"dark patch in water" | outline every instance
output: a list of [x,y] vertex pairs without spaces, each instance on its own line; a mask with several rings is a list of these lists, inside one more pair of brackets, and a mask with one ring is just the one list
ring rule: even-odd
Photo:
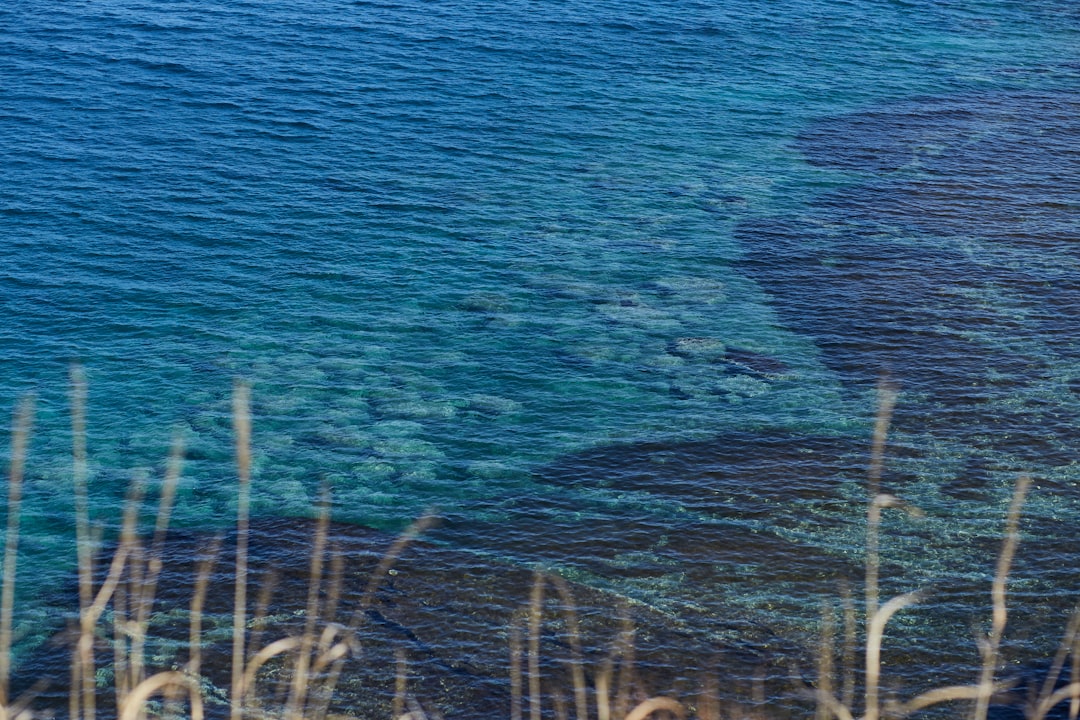
[[[896,420],[902,427],[949,434],[1010,428],[1011,432],[994,438],[992,445],[1001,448],[1003,441],[1024,458],[1047,460],[1047,434],[1065,441],[1075,433],[1070,426],[1047,422],[1043,407],[1014,407],[1010,401],[1019,389],[1049,372],[1043,358],[1008,352],[980,342],[969,333],[979,327],[993,326],[994,332],[1023,334],[1025,329],[980,311],[962,299],[950,300],[944,291],[959,286],[948,265],[962,260],[941,253],[927,261],[923,270],[897,262],[895,248],[881,247],[861,262],[836,261],[834,251],[828,263],[809,255],[798,245],[802,233],[782,236],[770,232],[772,242],[749,251],[746,264],[749,274],[771,292],[774,303],[790,326],[815,338],[825,363],[855,388],[871,386],[884,369],[900,380],[905,390],[927,398],[927,403],[904,402],[898,407]],[[759,228],[742,230],[759,242],[763,234]],[[986,381],[987,370],[994,372],[994,382]]]
[[857,385],[874,381],[882,369],[889,369],[908,386],[927,390],[965,384],[963,374],[974,368],[994,367],[999,373],[1027,376],[1031,371],[1045,369],[1041,359],[993,351],[969,337],[972,330],[1023,331],[1007,318],[974,305],[961,290],[988,287],[996,282],[1029,285],[1030,277],[1021,271],[987,269],[949,250],[912,247],[853,231],[832,238],[809,225],[783,219],[741,225],[738,235],[747,248],[742,267],[771,293],[774,304],[791,326],[816,338],[828,364]]
[[[960,503],[993,503],[1002,474],[1071,464],[1080,439],[1075,420],[1053,396],[1055,386],[1079,392],[1077,379],[1067,377],[1054,386],[1055,372],[1080,358],[1080,285],[1077,274],[1077,199],[1080,195],[1080,95],[1017,95],[929,98],[824,121],[801,135],[800,146],[812,162],[869,175],[862,183],[819,198],[803,216],[766,218],[742,223],[735,231],[745,250],[741,267],[768,292],[785,325],[814,339],[823,361],[852,392],[865,392],[887,370],[904,390],[892,426],[911,437],[941,439],[965,450],[962,462],[940,490]],[[1046,628],[1061,628],[1075,584],[1075,542],[1067,521],[1046,517],[1025,517],[1025,533],[1038,540],[1025,546],[1015,571],[1055,590],[1015,599],[1010,625],[1016,645],[1046,646]],[[968,582],[941,589],[923,605],[923,623],[970,623],[975,600],[987,591]],[[921,638],[893,656],[896,667],[941,667],[941,659],[952,651],[937,638]],[[1037,491],[1044,501],[1072,502],[1076,488],[1039,479]],[[771,505],[756,498],[763,485],[749,482],[748,497],[732,504],[768,512]],[[900,466],[925,452],[912,446],[889,450]],[[747,455],[767,453],[765,445],[749,446]],[[987,542],[987,558],[998,550]],[[1000,707],[1001,718],[1016,708]]]
[[[944,440],[965,453],[941,493],[962,503],[994,503],[1001,475],[1073,463],[1080,436],[1074,418],[1053,395],[1056,386],[1077,393],[1080,384],[1067,376],[1055,386],[1055,372],[1080,358],[1080,282],[1077,275],[1077,200],[1080,195],[1080,95],[1018,95],[930,98],[824,121],[801,136],[800,146],[812,162],[866,174],[863,183],[820,197],[803,216],[766,218],[740,224],[735,233],[746,251],[740,266],[768,292],[785,325],[814,339],[823,361],[853,393],[864,393],[887,370],[904,390],[892,426],[910,437]],[[1016,599],[1010,624],[1016,645],[1046,646],[1046,629],[1063,627],[1069,594],[1075,591],[1075,543],[1068,523],[1053,518],[1025,517],[1025,533],[1038,540],[1025,546],[1016,571],[1054,591]],[[962,583],[939,592],[923,606],[923,623],[971,623],[975,598],[984,597],[987,589]],[[943,626],[939,637],[921,638],[893,657],[897,667],[941,667],[941,658],[953,652],[940,641],[951,634]],[[731,504],[766,517],[775,506],[767,502],[770,483],[747,479],[745,495]],[[1041,500],[1072,502],[1074,486],[1038,480]],[[723,460],[758,477],[781,474],[738,457]],[[925,451],[911,446],[890,450],[900,468]],[[770,453],[764,441],[745,446],[749,458]],[[810,453],[811,464],[829,468],[828,451]],[[612,472],[618,483],[633,486],[636,479]],[[987,543],[986,557],[994,557],[997,543]],[[670,486],[683,493],[677,471]],[[650,491],[664,494],[664,481]]]
[[723,358],[724,363],[734,372],[747,374],[764,379],[774,379],[789,372],[789,367],[781,361],[766,355],[748,350],[738,348],[728,347]]
[[[424,706],[448,717],[484,719],[505,716],[510,706],[508,631],[529,596],[533,571],[493,559],[486,555],[452,549],[421,539],[404,552],[366,610],[359,605],[370,575],[395,538],[383,533],[354,526],[332,525],[328,548],[345,562],[337,621],[346,622],[359,610],[366,619],[360,634],[363,654],[347,661],[330,711],[354,717],[389,717],[395,682],[395,649],[404,650],[410,665],[409,692]],[[719,643],[701,627],[680,623],[641,604],[629,604],[626,609],[637,628],[635,650],[641,682],[652,692],[689,700],[698,690],[699,672],[717,672],[721,678],[752,678],[759,670],[774,683],[783,683],[787,669],[772,664],[777,650],[791,651],[790,645],[764,628],[756,627],[757,644],[751,640],[752,623],[745,623],[747,642],[729,647]],[[263,588],[272,587],[267,626],[254,641],[262,645],[302,631],[309,584],[309,558],[315,523],[299,519],[264,519],[253,521],[250,536],[250,618]],[[176,533],[168,539],[155,610],[160,615],[152,637],[172,639],[173,654],[156,661],[179,666],[188,658],[182,643],[187,636],[186,614],[195,575],[195,559],[205,552],[209,536]],[[600,667],[619,628],[616,596],[581,585],[571,585],[588,671]],[[36,706],[65,712],[72,634],[63,632],[20,667],[15,692],[44,677],[54,682]],[[204,617],[204,628],[231,626],[235,537],[228,537],[211,578]],[[563,662],[569,655],[566,637],[559,629],[560,608],[549,602],[541,642],[543,673],[554,682],[569,682]],[[231,639],[218,632],[206,632],[202,673],[213,688],[228,688]],[[208,718],[226,718],[229,711],[216,692],[209,692]],[[99,694],[99,713],[114,712],[113,698]],[[112,653],[101,652],[98,667],[106,667]],[[261,694],[262,698],[274,691],[270,680]]]
[[[1007,452],[1017,459],[1013,469],[1063,461],[1062,447],[1074,447],[1080,436],[1073,423],[1061,421],[1054,406],[1027,389],[1052,377],[1053,358],[1010,348],[1023,345],[1014,339],[1034,337],[1065,358],[1077,358],[1075,338],[1080,335],[1080,295],[1072,259],[1076,252],[1076,198],[1080,196],[1080,154],[1075,150],[1080,131],[1080,95],[1014,95],[925,99],[824,121],[801,135],[800,146],[812,162],[876,174],[865,183],[820,198],[808,217],[766,219],[740,225],[736,233],[746,250],[742,265],[770,294],[787,325],[814,338],[825,362],[852,388],[866,388],[885,370],[898,379],[914,401],[900,403],[895,422],[903,429],[959,439],[970,445]],[[977,256],[958,243],[940,240],[961,235],[1023,249],[1036,262],[1020,264],[1006,259]]]
[[1077,216],[1080,209],[1080,95],[1063,93],[1041,94],[992,94],[924,99],[822,121],[799,136],[799,145],[811,163],[877,174],[877,180],[843,193],[842,203],[882,222],[896,222],[930,233],[979,237],[1026,247],[1077,252]]
[[[908,165],[912,160],[946,156],[953,150],[988,159],[990,164],[984,166],[986,174],[999,175],[1002,168],[1011,168],[1015,165],[1007,160],[1017,151],[1030,169],[1043,168],[1064,158],[1045,157],[1046,148],[1060,149],[1073,157],[1063,159],[1075,163],[1076,148],[1071,142],[1077,129],[1080,96],[1066,92],[1022,93],[997,92],[923,97],[822,120],[799,134],[799,145],[811,162],[861,171],[888,172]],[[994,147],[998,139],[1034,140],[1034,146]]]
[[691,394],[686,392],[676,385],[670,385],[668,389],[669,394],[679,400],[691,400],[695,397]]
[[328,189],[340,192],[352,193],[361,192],[365,192],[365,188],[345,180],[331,176],[321,179],[320,184]]
[[734,432],[705,441],[681,443],[643,443],[602,447],[568,456],[537,471],[535,475],[541,482],[558,486],[602,488],[625,492],[645,492],[672,500],[682,506],[719,517],[758,517],[777,512],[786,503],[826,501],[840,480],[861,478],[865,470],[865,443],[847,438],[818,437],[766,432]]
[[[456,546],[476,548],[519,564],[560,567],[570,575],[628,594],[642,603],[661,605],[679,624],[766,653],[777,651],[799,654],[806,626],[817,615],[807,599],[834,596],[838,578],[857,578],[862,571],[848,559],[783,537],[774,530],[828,508],[837,517],[837,505],[849,502],[835,492],[842,479],[861,476],[866,465],[862,439],[793,436],[785,433],[733,433],[708,441],[681,443],[640,443],[599,448],[571,455],[536,471],[533,478],[551,491],[542,495],[494,496],[482,506],[467,508],[437,531],[436,538]],[[761,596],[760,608],[749,608],[737,598]],[[656,513],[657,499],[666,502],[670,513]]]

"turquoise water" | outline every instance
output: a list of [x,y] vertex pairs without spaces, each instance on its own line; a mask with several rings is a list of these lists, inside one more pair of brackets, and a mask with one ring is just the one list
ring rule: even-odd
[[[178,522],[198,526],[227,522],[235,500],[228,396],[236,376],[252,383],[255,415],[254,508],[264,514],[306,514],[322,481],[330,483],[339,519],[394,530],[431,505],[448,516],[443,540],[521,562],[540,562],[674,612],[720,613],[698,594],[769,620],[818,612],[801,584],[754,580],[778,540],[795,548],[784,563],[856,562],[862,544],[860,487],[877,374],[887,368],[902,386],[890,488],[924,507],[928,521],[891,520],[896,590],[954,575],[976,582],[990,571],[985,539],[996,537],[1014,472],[1029,468],[1040,480],[1028,511],[1043,554],[1028,582],[1035,598],[1075,591],[1066,548],[1077,506],[1078,310],[1077,197],[1080,16],[1072,2],[777,2],[759,8],[703,2],[76,2],[60,6],[27,0],[0,8],[0,253],[0,398],[39,391],[39,421],[30,460],[27,562],[58,584],[71,543],[66,367],[76,359],[88,369],[92,499],[97,517],[111,522],[134,467],[159,472],[176,426],[190,445]],[[737,535],[769,539],[738,563],[709,556]],[[664,475],[681,454],[701,462]]]

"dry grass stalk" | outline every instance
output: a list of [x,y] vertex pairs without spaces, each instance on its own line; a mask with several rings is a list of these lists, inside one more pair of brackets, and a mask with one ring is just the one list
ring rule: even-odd
[[178,433],[173,440],[156,516],[154,533],[149,555],[144,569],[140,567],[141,577],[137,587],[135,617],[132,630],[131,653],[131,679],[133,686],[145,679],[145,649],[146,635],[156,594],[158,580],[163,567],[163,556],[165,543],[183,463],[184,445],[182,437]]
[[245,660],[245,618],[247,602],[247,580],[251,454],[250,449],[251,427],[250,404],[250,388],[246,383],[238,382],[234,385],[233,400],[233,418],[235,438],[235,448],[239,481],[237,523],[237,540],[235,577],[230,716],[232,720],[242,720],[242,699],[244,695]]
[[[336,682],[341,663],[355,649],[355,634],[343,626],[333,622],[327,611],[335,612],[340,594],[341,569],[333,570],[326,606],[320,607],[320,594],[323,589],[323,571],[329,534],[329,493],[324,489],[309,568],[308,589],[304,628],[300,634],[279,639],[266,645],[252,643],[258,650],[244,663],[243,674],[237,686],[236,703],[245,711],[259,707],[260,702],[256,690],[256,680],[259,672],[267,663],[281,656],[292,656],[291,673],[283,677],[281,686],[284,691],[283,716],[287,718],[325,718],[332,694],[332,684]],[[256,623],[260,625],[270,600],[268,591],[259,598],[260,609],[256,614]],[[325,679],[324,674],[331,665],[335,670]],[[320,622],[325,626],[318,632]]]
[[192,720],[203,720],[204,715],[201,689],[193,679],[179,671],[166,671],[150,676],[133,688],[129,696],[124,703],[119,706],[119,720],[138,720],[144,713],[147,701],[156,693],[168,693],[179,690],[186,692],[190,699],[192,710]]
[[845,707],[853,707],[855,695],[855,681],[857,630],[857,615],[849,583],[845,580],[841,582],[840,593],[843,610],[845,628],[842,661],[844,672],[841,693],[841,701]]
[[80,631],[74,655],[72,676],[79,681],[72,685],[69,706],[74,707],[77,714],[73,717],[84,717],[89,720],[96,716],[96,702],[94,645],[95,629],[100,618],[113,597],[122,580],[127,564],[137,545],[137,531],[138,509],[143,499],[144,487],[141,483],[133,482],[126,501],[119,546],[111,561],[107,575],[89,605],[80,612]]
[[719,688],[716,673],[710,670],[706,670],[702,675],[702,688],[698,698],[698,716],[699,720],[720,720],[719,697]]
[[[561,577],[536,572],[524,620],[527,627],[528,641],[525,676],[528,685],[530,720],[542,718],[544,698],[550,701],[552,714],[557,720],[571,717],[562,687],[555,685],[544,694],[540,666],[540,640],[543,615],[545,586],[550,582],[558,593],[566,640],[571,652],[570,660],[563,660],[568,670],[576,717],[580,720],[589,719],[588,698],[589,694],[575,603],[569,584]],[[643,693],[635,676],[634,657],[634,627],[624,603],[620,608],[620,629],[610,652],[595,674],[594,691],[597,720],[643,720],[649,716],[685,718],[687,713],[686,707],[671,697],[650,697]],[[522,655],[520,621],[515,620],[510,629],[511,703],[511,720],[520,720],[522,711]],[[702,704],[706,709],[698,716],[704,720],[712,720],[719,717],[715,680],[709,685],[707,679]],[[618,686],[613,708],[610,690],[616,659],[619,663]],[[634,703],[635,688],[639,700]]]
[[[110,602],[113,610],[114,672],[118,715],[126,720],[139,720],[145,713],[147,700],[159,693],[170,703],[182,695],[190,698],[192,718],[202,718],[201,669],[202,618],[211,569],[216,560],[221,538],[199,564],[190,608],[189,659],[182,670],[160,672],[147,676],[146,641],[163,561],[164,545],[182,467],[183,449],[179,439],[174,440],[149,549],[143,547],[136,531],[145,484],[139,477],[133,482],[125,507],[119,542],[101,586],[94,588],[92,549],[94,538],[90,527],[86,485],[85,412],[85,385],[80,368],[73,368],[71,393],[76,486],[76,521],[79,545],[80,628],[73,657],[70,702],[73,720],[92,720],[97,713],[94,648],[97,623]],[[286,718],[324,717],[342,662],[355,645],[355,631],[362,625],[379,586],[407,546],[436,520],[430,513],[419,519],[393,544],[373,572],[349,628],[329,622],[337,610],[344,565],[337,557],[331,569],[332,580],[325,605],[320,609],[319,598],[328,533],[329,501],[324,494],[313,551],[305,627],[300,636],[283,638],[262,647],[245,662],[234,662],[245,651],[248,500],[250,485],[250,417],[248,388],[238,383],[234,393],[234,419],[238,473],[240,479],[236,575],[233,620],[233,691],[229,699],[230,713],[239,718],[257,701],[253,693],[258,672],[272,657],[294,654],[291,688],[284,713]],[[568,584],[560,578],[537,577],[530,621],[530,701],[539,709],[539,626],[544,583],[551,581],[557,592],[572,656],[565,662],[572,680],[575,713],[582,720],[588,718],[588,697],[574,599]],[[11,495],[3,592],[9,611],[0,615],[0,640],[9,650],[17,540],[22,471],[31,406],[24,405],[14,432]],[[617,705],[628,703],[633,679],[633,629],[627,617],[615,649],[621,665]],[[404,694],[405,665],[401,656],[396,712],[407,706],[409,717],[433,717]],[[643,718],[655,711],[683,713],[677,702],[667,699],[650,699],[628,711]],[[329,668],[325,691],[314,706],[306,702],[318,688],[317,676]],[[606,717],[609,699],[605,687],[597,713]],[[564,698],[558,697],[558,716],[568,716]],[[328,620],[321,634],[315,631],[321,616]],[[265,614],[269,594],[259,600]],[[1,664],[5,696],[7,671]],[[518,681],[520,687],[520,639]]]
[[[885,713],[891,718],[902,718],[934,705],[964,700],[975,700],[973,718],[985,720],[990,700],[994,694],[1009,689],[1011,682],[994,682],[1000,643],[1003,636],[1007,617],[1005,590],[1009,573],[1019,540],[1018,527],[1021,510],[1030,485],[1030,478],[1022,475],[1017,481],[1008,512],[1004,539],[992,588],[993,609],[992,628],[988,638],[979,645],[984,657],[979,680],[976,684],[936,688],[925,692],[906,702],[893,701],[886,704]],[[917,592],[895,597],[882,606],[868,624],[867,635],[865,682],[866,704],[862,720],[877,720],[883,712],[879,702],[880,654],[885,625],[894,613],[917,601],[919,596]],[[1065,688],[1051,693],[1056,674],[1047,679],[1036,705],[1029,713],[1030,718],[1042,717],[1053,705],[1065,699],[1080,696],[1080,683],[1074,682]],[[835,717],[845,720],[854,718],[850,705],[838,700],[820,683],[817,692],[819,717]],[[1070,648],[1080,643],[1076,636],[1080,621],[1071,624],[1061,645]],[[1058,673],[1065,657],[1061,650],[1055,663]]]
[[[379,587],[407,547],[439,520],[433,512],[428,512],[410,525],[395,541],[383,556],[368,582],[348,625],[335,627],[335,632],[339,633],[342,639],[331,647],[319,659],[319,670],[326,673],[320,688],[320,702],[313,710],[311,716],[315,720],[322,720],[326,714],[345,662],[349,654],[358,654],[360,650],[358,635],[367,618]],[[334,596],[340,591],[332,590]]]
[[510,716],[511,720],[522,720],[522,658],[523,654],[522,641],[522,619],[516,616],[511,623],[509,633],[510,661],[510,685],[511,697]]
[[[335,543],[330,549],[330,570],[327,594],[323,613],[326,618],[336,618],[341,596],[342,585],[345,577],[345,559],[340,547]],[[329,512],[329,501],[327,507]]]
[[620,603],[620,611],[621,630],[613,650],[614,658],[618,657],[619,665],[614,707],[614,718],[623,718],[630,710],[631,695],[635,669],[635,629],[629,613],[629,609],[624,603]]
[[610,685],[613,672],[613,662],[609,656],[604,662],[601,669],[597,674],[595,681],[596,700],[597,712],[597,720],[610,720],[611,716],[610,695]]
[[128,665],[128,645],[126,641],[126,635],[128,623],[128,602],[129,582],[120,582],[112,599],[113,617],[113,664],[115,683],[115,691],[119,702],[122,702],[131,689],[128,684],[130,676]]
[[[1071,685],[1074,687],[1080,687],[1080,632],[1074,630],[1071,652]],[[1080,691],[1071,693],[1070,700],[1069,720],[1076,720],[1080,713]]]
[[201,680],[202,646],[202,625],[203,613],[210,577],[218,559],[223,538],[219,535],[213,539],[205,557],[200,560],[196,574],[196,583],[190,606],[189,639],[189,658],[185,668],[186,673],[197,682]]
[[250,640],[251,647],[261,647],[263,635],[267,625],[267,617],[271,600],[280,580],[280,574],[274,566],[266,571],[259,584],[259,592],[250,624],[252,629]]
[[871,458],[867,480],[868,505],[866,527],[865,572],[865,621],[868,635],[865,659],[864,720],[877,720],[880,714],[878,678],[880,671],[880,642],[885,623],[891,615],[905,605],[915,601],[913,593],[901,597],[909,599],[898,606],[894,605],[901,598],[895,598],[885,605],[892,611],[883,614],[884,608],[879,608],[880,536],[881,512],[887,508],[903,508],[913,515],[922,514],[917,508],[910,507],[896,496],[880,491],[888,433],[898,394],[897,387],[885,376],[878,383],[878,405],[872,439]]
[[26,454],[33,422],[35,400],[32,395],[22,400],[14,414],[9,477],[7,519],[3,565],[3,586],[0,590],[0,709],[7,716],[10,701],[11,658],[14,597],[24,475]]
[[[1074,699],[1080,695],[1080,683],[1073,682],[1068,685],[1060,688],[1049,696],[1041,700],[1031,713],[1030,720],[1042,720],[1053,707],[1067,699]],[[1073,712],[1070,706],[1070,714]]]
[[[85,625],[81,619],[87,612],[92,602],[92,588],[94,569],[92,545],[89,527],[86,446],[86,405],[87,389],[84,371],[81,366],[74,364],[69,370],[72,427],[73,477],[73,491],[75,507],[76,541],[80,611],[80,629]],[[75,689],[81,686],[82,694],[93,693],[93,676],[85,671],[93,664],[91,658],[81,655],[72,661],[71,692],[69,704],[69,715],[72,720],[80,720],[82,704]],[[87,643],[80,637],[77,648],[87,647]],[[86,720],[93,720],[92,709]]]
[[[94,651],[95,629],[104,610],[111,602],[114,610],[114,675],[118,711],[122,717],[141,718],[145,711],[145,700],[157,691],[172,695],[178,690],[187,688],[192,704],[192,717],[198,720],[202,715],[202,702],[198,683],[184,678],[182,673],[159,673],[148,678],[145,669],[145,645],[159,576],[163,566],[164,545],[182,465],[183,445],[178,435],[174,440],[157,510],[155,529],[149,554],[145,553],[137,534],[138,512],[142,502],[145,482],[136,476],[129,491],[124,513],[118,549],[114,554],[108,572],[96,594],[93,587],[94,564],[91,550],[95,542],[90,529],[86,475],[85,417],[86,394],[85,378],[80,367],[74,365],[71,371],[71,390],[75,499],[80,608],[80,627],[72,664],[69,710],[73,719],[93,720],[96,714],[97,696]],[[199,637],[198,608],[193,614],[192,636]],[[205,587],[195,598],[205,594]]]
[[765,682],[764,670],[760,667],[755,673],[752,685],[752,701],[759,707],[764,705],[766,701]]
[[1020,515],[1026,496],[1031,484],[1031,477],[1022,474],[1017,480],[1007,516],[1005,534],[992,587],[992,622],[989,636],[979,645],[984,659],[979,684],[980,690],[973,715],[975,720],[985,720],[991,697],[994,691],[994,677],[997,667],[1000,645],[1005,630],[1007,619],[1006,590],[1007,580],[1019,540],[1018,528]]
[[404,713],[407,689],[408,667],[407,658],[404,650],[399,648],[395,652],[395,691],[391,713],[391,718],[398,718]]
[[643,701],[636,706],[625,716],[625,720],[643,720],[653,713],[660,711],[665,711],[674,714],[680,720],[685,717],[685,708],[679,703],[672,699],[664,697],[653,697]]
[[[865,580],[865,613],[867,632],[864,679],[864,720],[878,720],[882,713],[879,688],[882,640],[886,624],[894,613],[918,600],[918,592],[895,597],[879,608],[879,533],[882,509],[901,507],[914,516],[922,515],[919,509],[908,506],[896,496],[881,492],[881,481],[888,431],[897,396],[896,388],[885,378],[878,385],[878,408],[873,435],[871,460],[867,483],[868,496]],[[933,689],[905,703],[890,701],[885,705],[888,716],[899,718],[939,703],[974,699],[976,703],[973,717],[977,720],[985,720],[990,699],[994,693],[1008,687],[1008,683],[995,683],[993,677],[1007,617],[1005,589],[1008,575],[1018,542],[1018,527],[1020,512],[1031,481],[1028,476],[1021,476],[1017,482],[1008,513],[1004,539],[992,588],[993,608],[992,628],[988,638],[980,642],[983,661],[979,682],[974,685],[956,686]],[[851,709],[854,687],[853,666],[855,630],[854,611],[845,585],[841,588],[846,617],[844,664],[847,674],[843,683],[842,700],[837,700],[832,691],[832,633],[831,616],[823,616],[819,679],[816,691],[818,720],[834,717],[844,720],[854,717]],[[1049,691],[1054,681],[1051,677],[1039,698],[1054,697]],[[1080,696],[1073,696],[1073,705],[1080,708]],[[1074,672],[1080,676],[1080,661],[1076,661]]]
[[[1078,682],[1075,674],[1080,667],[1080,657],[1076,656],[1080,642],[1080,604],[1072,612],[1064,634],[1039,693],[1036,705],[1053,693],[1056,685],[1061,676],[1065,661],[1071,657],[1070,672],[1072,682]],[[1072,706],[1076,704],[1077,699],[1075,697],[1070,704],[1070,718],[1075,716]]]
[[[823,696],[833,696],[834,654],[834,616],[832,604],[827,601],[822,601],[822,607],[821,634],[819,646],[817,677],[817,689]],[[816,720],[829,720],[829,713],[826,707],[819,703],[816,714]]]
[[540,631],[544,585],[544,576],[538,572],[534,575],[534,581],[531,593],[528,614],[528,668],[527,673],[529,693],[530,720],[541,720],[541,689],[540,666]]
[[310,564],[310,572],[305,623],[298,657],[294,667],[290,695],[285,714],[286,720],[299,720],[311,681],[309,675],[312,651],[315,645],[315,629],[319,616],[319,595],[322,583],[323,565],[328,533],[329,513],[329,496],[328,489],[324,484],[322,491],[315,536]]
[[568,710],[565,697],[560,687],[555,687],[549,692],[552,702],[555,720],[569,720]]
[[379,564],[369,579],[359,605],[350,622],[349,628],[355,630],[362,625],[374,601],[377,591],[404,551],[411,544],[422,534],[435,525],[438,521],[438,517],[433,511],[429,511],[411,524],[395,541],[382,557]]
[[[119,584],[112,600],[114,620],[114,678],[118,705],[123,705],[129,692],[146,680],[145,646],[156,594],[158,580],[163,567],[164,546],[182,467],[183,443],[178,434],[173,442],[156,514],[155,527],[148,553],[137,539],[132,541],[127,566],[127,582]],[[145,479],[137,478],[135,482],[141,486]]]
[[575,600],[569,585],[564,579],[553,574],[549,579],[560,596],[567,637],[571,650],[572,656],[568,663],[570,669],[575,702],[575,708],[578,720],[588,720],[588,694],[583,663],[584,663]]
[[[1054,692],[1056,684],[1060,679],[1066,658],[1070,661],[1070,684],[1080,683],[1080,604],[1073,611],[1048,674],[1033,705],[1035,708]],[[1069,714],[1070,720],[1075,720],[1080,710],[1080,694],[1070,698],[1070,707]]]
[[86,422],[87,386],[84,371],[80,365],[74,363],[69,370],[69,399],[71,407],[73,471],[73,492],[75,507],[77,552],[79,572],[79,592],[81,607],[87,607],[91,601],[91,590],[92,576],[82,573],[83,568],[92,569],[93,556],[90,541],[87,477]]
[[869,623],[865,653],[866,675],[866,705],[864,713],[864,720],[876,720],[880,716],[879,693],[879,684],[881,664],[881,645],[885,627],[890,618],[901,609],[917,602],[920,596],[919,592],[912,592],[891,599],[879,608]]
[[897,398],[897,388],[885,376],[878,383],[878,406],[872,440],[871,459],[867,482],[867,491],[869,502],[867,514],[866,564],[865,575],[865,616],[868,624],[877,612],[878,603],[879,543],[878,533],[882,508],[886,506],[886,500],[882,498],[880,486],[884,463],[884,456],[889,427]]
[[841,702],[832,695],[818,688],[815,694],[818,705],[818,714],[830,718],[836,717],[840,720],[854,720],[854,716],[848,705]]
[[[903,718],[934,705],[965,700],[976,700],[981,691],[980,686],[976,684],[969,685],[947,686],[929,690],[906,702],[893,702],[888,707],[888,717],[893,718]],[[1004,691],[1011,687],[1011,683],[1003,682],[995,685],[994,692]]]
[[885,448],[892,417],[898,397],[898,387],[887,375],[883,375],[879,380],[877,387],[877,400],[878,404],[872,437],[871,452],[871,460],[868,473],[867,491],[872,500],[880,491],[880,483],[884,467]]

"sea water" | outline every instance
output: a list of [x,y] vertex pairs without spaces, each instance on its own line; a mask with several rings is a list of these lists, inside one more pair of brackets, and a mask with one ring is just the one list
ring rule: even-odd
[[[88,378],[91,509],[100,523],[113,523],[133,470],[159,477],[174,432],[188,447],[176,523],[197,527],[225,526],[236,506],[229,397],[236,377],[253,387],[255,513],[306,516],[323,483],[331,487],[336,518],[394,531],[431,506],[449,519],[442,540],[513,562],[541,564],[675,614],[733,612],[802,628],[818,611],[802,584],[762,572],[781,562],[795,575],[861,561],[864,476],[877,377],[887,370],[901,389],[885,488],[922,507],[925,520],[888,516],[889,590],[904,590],[956,576],[974,583],[987,579],[1013,477],[1023,469],[1038,477],[1028,511],[1043,561],[1022,578],[1034,599],[1076,591],[1069,539],[1077,509],[1076,420],[1080,406],[1078,203],[1080,12],[1072,2],[626,2],[83,0],[61,4],[19,0],[0,7],[0,395],[10,405],[34,389],[39,412],[29,459],[24,557],[43,587],[62,584],[73,560],[68,365],[82,362]],[[736,560],[709,551],[746,547]]]

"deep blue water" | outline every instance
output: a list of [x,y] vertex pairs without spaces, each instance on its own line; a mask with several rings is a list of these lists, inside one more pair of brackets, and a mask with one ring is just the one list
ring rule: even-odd
[[[786,562],[793,576],[815,576],[823,564],[856,562],[861,545],[862,479],[877,374],[888,369],[901,386],[889,489],[924,507],[927,520],[890,519],[891,582],[898,591],[953,575],[976,584],[986,578],[1013,476],[1024,468],[1038,476],[1029,530],[1041,552],[1019,584],[1036,603],[1076,591],[1069,539],[1077,509],[1080,390],[1080,121],[1080,11],[1070,1],[988,2],[560,2],[177,2],[13,0],[0,10],[0,399],[39,391],[39,420],[30,460],[26,565],[60,578],[71,549],[66,368],[80,360],[89,373],[91,482],[96,515],[108,523],[135,467],[159,474],[174,427],[189,441],[179,523],[226,523],[235,503],[229,406],[233,378],[251,381],[255,406],[255,510],[304,515],[325,480],[341,519],[393,530],[433,504],[449,517],[443,539],[524,563],[540,561],[678,614],[736,612],[810,625],[818,606],[792,577],[761,579],[761,568]],[[747,548],[721,560],[709,550]]]

